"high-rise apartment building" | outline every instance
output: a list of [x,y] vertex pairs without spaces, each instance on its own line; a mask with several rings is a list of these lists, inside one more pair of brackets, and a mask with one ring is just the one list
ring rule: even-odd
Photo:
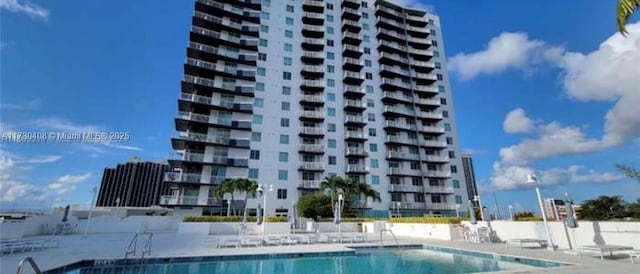
[[96,205],[102,207],[146,207],[154,205],[159,205],[161,196],[168,193],[168,186],[163,183],[164,174],[170,170],[170,166],[163,162],[149,162],[141,161],[138,157],[134,157],[124,164],[119,164],[114,168],[105,168],[103,174]]
[[468,197],[474,204],[474,206],[479,207],[479,201],[474,201],[474,197],[478,196],[477,186],[475,178],[475,174],[473,165],[472,156],[468,154],[461,155],[464,174],[465,183]]
[[[402,7],[387,1],[328,1],[306,0],[297,1],[255,0],[196,0],[178,104],[179,112],[175,120],[177,133],[171,144],[180,156],[169,161],[174,170],[166,174],[165,181],[171,187],[171,195],[164,198],[165,205],[180,208],[202,209],[207,215],[226,211],[226,201],[213,197],[214,187],[225,177],[247,177],[275,188],[268,195],[267,215],[287,215],[298,196],[318,190],[323,177],[335,174],[367,182],[382,195],[382,203],[367,202],[367,216],[386,216],[390,209],[398,210],[403,216],[455,215],[456,205],[468,200],[463,174],[453,108],[439,18],[425,11]],[[255,199],[249,199],[249,207],[255,206]]]

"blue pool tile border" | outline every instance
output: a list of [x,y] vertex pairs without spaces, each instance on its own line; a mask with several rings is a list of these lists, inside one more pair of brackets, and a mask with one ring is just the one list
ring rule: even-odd
[[483,252],[460,249],[439,246],[425,245],[424,244],[424,248],[429,250],[449,253],[483,258],[507,262],[523,264],[538,267],[544,268],[555,267],[570,266],[571,264],[530,258],[494,253],[487,253]]

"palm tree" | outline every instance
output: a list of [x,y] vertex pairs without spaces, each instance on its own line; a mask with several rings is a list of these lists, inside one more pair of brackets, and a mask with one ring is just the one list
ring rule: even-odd
[[331,191],[330,198],[331,196],[331,206],[333,206],[334,202],[337,198],[338,189],[342,189],[344,186],[344,180],[341,176],[332,175],[324,178],[324,179],[320,184],[320,190],[323,191],[327,190],[327,189]]
[[372,198],[373,203],[374,202],[381,202],[381,196],[379,192],[374,189],[370,185],[365,182],[359,182],[357,186],[358,186],[358,193],[364,196],[365,198],[364,203],[362,207],[362,214],[364,217],[364,212],[367,207],[368,198]]
[[640,9],[640,0],[619,0],[617,8],[617,24],[619,32],[623,35],[629,34],[628,33],[625,26],[628,20],[634,12],[636,12],[639,7]]
[[621,164],[616,164],[617,169],[625,175],[626,177],[638,180],[640,181],[640,170],[638,170],[632,167]]
[[[234,197],[234,193],[237,189],[236,179],[234,178],[226,178],[215,188],[214,192],[214,196],[218,198],[223,198],[226,193],[230,193],[231,199],[228,204],[227,211],[227,216],[231,216],[231,208],[233,203]],[[234,216],[235,214],[235,207],[234,209]]]
[[245,193],[244,204],[244,213],[247,209],[247,203],[248,197],[250,193],[255,193],[258,187],[258,185],[256,181],[248,179],[249,178],[237,178],[236,181],[237,190]]

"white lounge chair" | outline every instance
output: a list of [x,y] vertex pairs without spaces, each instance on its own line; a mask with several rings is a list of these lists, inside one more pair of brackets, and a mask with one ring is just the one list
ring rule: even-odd
[[531,244],[535,244],[538,247],[545,247],[548,245],[547,240],[537,239],[525,238],[523,239],[510,239],[506,241],[507,247],[511,245],[517,245],[521,248],[526,247],[531,247],[530,243]]
[[640,259],[640,249],[636,249],[638,250],[630,250],[628,253],[629,256],[632,263],[633,264],[635,264],[634,258]]
[[264,245],[278,245],[282,244],[282,238],[278,236],[265,236]]
[[258,247],[262,245],[263,243],[262,239],[258,237],[243,237],[242,239],[241,246],[253,246]]
[[241,239],[236,237],[231,237],[233,238],[225,238],[220,247],[239,247],[242,243]]
[[620,251],[624,251],[633,250],[633,247],[629,246],[611,245],[590,245],[586,246],[581,246],[577,248],[577,250],[578,256],[582,256],[582,255],[585,251],[588,252],[594,252],[599,253],[601,260],[605,259],[604,258],[604,254],[607,252],[609,253],[609,257],[613,255],[613,252]]
[[365,233],[360,233],[362,234],[355,234],[352,239],[352,242],[355,243],[362,243],[367,242],[367,237]]

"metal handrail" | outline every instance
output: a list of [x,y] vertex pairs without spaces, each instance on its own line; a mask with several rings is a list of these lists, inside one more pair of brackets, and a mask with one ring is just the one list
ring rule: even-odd
[[153,233],[151,233],[145,243],[143,249],[141,256],[143,259],[145,254],[151,255],[151,248]]
[[25,262],[29,262],[30,265],[35,272],[36,274],[40,274],[42,273],[32,257],[26,257],[20,262],[16,273],[19,274],[21,274],[23,269],[23,268]]
[[390,232],[395,242],[398,247],[400,246],[398,241],[395,235],[391,229],[382,229],[380,232],[380,239],[381,243],[380,247],[382,247],[384,246],[383,239],[383,233],[386,232]]
[[[134,256],[135,256],[137,246],[137,242],[138,234],[136,233],[129,244],[125,253],[125,259],[127,259],[130,254]],[[131,250],[132,248],[133,245],[133,250]]]

